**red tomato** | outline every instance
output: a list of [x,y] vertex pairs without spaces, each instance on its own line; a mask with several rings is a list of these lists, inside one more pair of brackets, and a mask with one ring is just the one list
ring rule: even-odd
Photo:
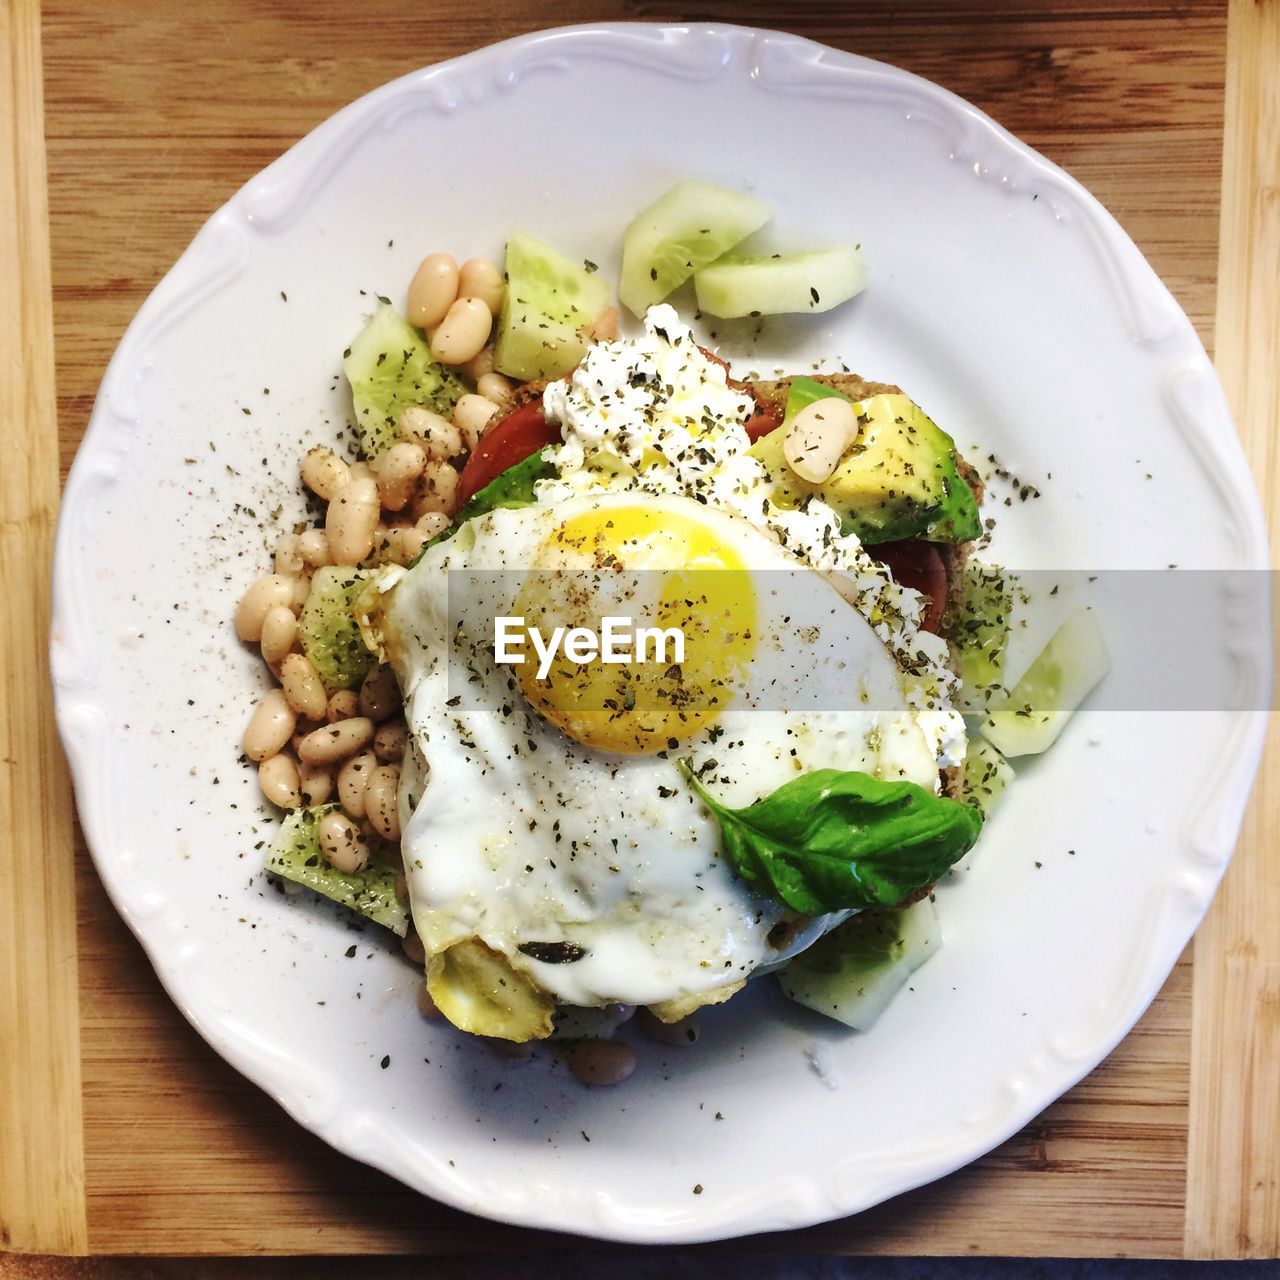
[[937,634],[945,610],[948,593],[948,583],[945,565],[940,552],[934,544],[915,539],[901,540],[866,547],[868,553],[888,566],[897,582],[921,592],[927,599],[922,619],[922,629]]
[[757,411],[744,425],[750,441],[755,442],[781,425],[782,415],[777,407],[760,397],[756,397]]
[[504,472],[547,445],[559,443],[561,439],[559,426],[546,422],[542,412],[541,396],[513,411],[486,432],[463,468],[459,479],[458,500],[461,505]]
[[[781,410],[759,395],[749,383],[727,376],[728,385],[738,391],[751,396],[756,401],[756,412],[746,421],[745,426],[749,439],[753,442],[772,431],[781,424]],[[722,357],[705,347],[699,346],[700,351],[710,360],[720,365],[729,376],[729,365]]]

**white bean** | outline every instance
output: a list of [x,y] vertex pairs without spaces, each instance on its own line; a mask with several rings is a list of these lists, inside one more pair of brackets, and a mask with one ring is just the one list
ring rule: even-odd
[[327,709],[327,697],[322,683],[312,664],[307,657],[299,653],[288,653],[281,665],[281,681],[284,694],[289,704],[298,715],[314,720],[323,719]]
[[332,770],[328,767],[302,762],[299,768],[300,789],[308,805],[321,805],[328,801],[333,792],[335,781]]
[[[403,952],[408,959],[416,965],[421,966],[425,965],[426,958],[425,947],[420,937],[411,926],[402,940],[401,945]],[[431,1006],[434,1008],[434,1001]]]
[[326,711],[326,719],[331,723],[351,718],[358,713],[358,695],[354,690],[344,689],[337,691],[330,697]]
[[356,476],[341,488],[330,503],[326,513],[325,533],[334,563],[338,565],[353,566],[367,558],[372,550],[380,509],[378,487],[372,477]]
[[830,477],[847,449],[854,443],[858,434],[857,416],[851,403],[837,398],[824,398],[811,403],[797,413],[788,428],[784,441],[784,457],[796,475],[810,483],[820,484]]
[[264,618],[260,630],[260,646],[263,659],[269,666],[276,667],[291,650],[297,634],[297,617],[288,605],[279,604],[271,607]]
[[304,569],[304,564],[298,536],[292,533],[285,533],[278,539],[274,554],[274,569],[277,574],[293,576],[301,575]]
[[246,729],[242,744],[246,755],[252,760],[260,762],[279,753],[292,736],[297,719],[296,714],[289,705],[282,690],[274,687],[265,695],[256,708]]
[[415,521],[420,521],[427,513],[436,513],[451,516],[456,506],[457,489],[459,477],[458,471],[448,463],[428,463],[424,470],[421,484],[412,508]]
[[631,1046],[620,1040],[591,1039],[577,1042],[568,1053],[568,1064],[570,1071],[581,1083],[593,1087],[610,1086],[621,1082],[631,1075],[636,1065],[636,1055]]
[[403,719],[397,718],[382,723],[375,733],[373,744],[374,752],[378,760],[383,763],[399,763],[402,759],[407,746],[407,727]]
[[484,302],[492,314],[496,315],[500,309],[505,291],[506,284],[502,271],[490,260],[483,258],[473,258],[464,262],[459,270],[458,283],[458,295],[474,297]]
[[480,377],[494,370],[494,350],[492,346],[486,346],[470,360],[465,362],[458,369],[473,383],[477,383]]
[[273,573],[262,576],[253,582],[239,602],[235,613],[234,624],[238,637],[245,642],[257,642],[261,640],[262,627],[269,612],[276,606],[293,607],[298,596],[300,579],[289,575]]
[[376,722],[383,721],[401,710],[402,700],[394,673],[389,665],[381,664],[371,669],[362,683],[359,700],[361,714]]
[[328,446],[314,446],[304,457],[301,463],[301,477],[303,484],[323,500],[331,501],[350,478],[350,467]]
[[398,421],[399,432],[405,440],[424,448],[428,461],[446,461],[463,453],[463,444],[461,434],[451,422],[439,414],[420,406],[410,406],[402,412]]
[[373,770],[369,775],[363,799],[369,821],[380,836],[389,841],[399,840],[400,832],[397,801],[400,775],[399,766],[392,764],[383,764]]
[[412,564],[429,539],[413,525],[393,526],[388,530],[384,550],[385,561],[407,567]]
[[366,792],[369,777],[378,766],[378,762],[373,752],[362,752],[347,760],[338,771],[336,781],[338,798],[344,812],[353,820],[360,821],[367,817]]
[[460,432],[468,451],[474,451],[485,430],[499,412],[499,406],[485,396],[473,393],[461,395],[454,408],[453,423]]
[[642,1009],[637,1018],[637,1024],[645,1035],[654,1041],[668,1045],[686,1047],[697,1041],[701,1029],[691,1015],[672,1023],[664,1023],[648,1009]]
[[409,286],[407,300],[407,318],[414,324],[422,328],[434,327],[441,322],[458,295],[460,273],[455,258],[447,253],[433,253],[422,260]]
[[364,869],[368,864],[370,856],[369,850],[357,827],[341,812],[331,812],[324,815],[317,825],[317,836],[322,852],[335,869],[348,874]]
[[505,406],[510,400],[514,391],[514,387],[510,380],[497,372],[490,372],[481,376],[477,381],[477,393],[501,407]]
[[328,565],[332,563],[327,537],[322,528],[311,528],[299,535],[299,550],[305,564],[312,568]]
[[441,512],[435,511],[428,511],[421,515],[415,523],[415,529],[428,539],[436,537],[450,526],[451,522],[448,516]]
[[484,301],[478,298],[462,296],[454,302],[430,337],[430,349],[436,360],[445,365],[458,365],[472,359],[487,343],[494,316]]
[[412,497],[418,479],[422,474],[427,458],[426,451],[419,444],[401,441],[394,444],[378,456],[375,463],[375,471],[382,508],[389,511],[400,511]]
[[327,765],[344,760],[360,751],[371,742],[375,731],[374,723],[366,717],[351,717],[319,728],[306,735],[298,744],[298,755],[305,763]]
[[301,806],[301,796],[298,767],[288,755],[278,754],[264,760],[259,764],[258,775],[262,795],[272,804],[283,809],[295,809]]
[[317,721],[299,717],[290,741],[290,746],[296,755],[300,743],[307,735],[323,725],[324,721]]

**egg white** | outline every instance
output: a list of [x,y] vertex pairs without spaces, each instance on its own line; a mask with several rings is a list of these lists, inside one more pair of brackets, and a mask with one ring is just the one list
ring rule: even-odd
[[[786,910],[749,889],[720,854],[719,829],[679,777],[674,759],[688,756],[710,790],[732,806],[746,805],[809,769],[860,769],[936,788],[938,765],[905,695],[900,670],[867,621],[819,577],[742,519],[681,497],[643,498],[650,508],[701,523],[751,571],[758,618],[751,681],[716,719],[667,753],[619,755],[577,743],[543,718],[519,693],[512,670],[492,659],[493,617],[512,611],[522,575],[553,530],[578,514],[637,506],[636,496],[570,498],[556,505],[498,510],[470,522],[396,581],[384,606],[383,641],[405,694],[410,740],[400,798],[403,850],[415,923],[429,955],[476,936],[564,1004],[649,1004],[712,992],[779,958],[768,937]],[[575,942],[585,953],[572,963],[547,963],[519,951],[524,943]]]

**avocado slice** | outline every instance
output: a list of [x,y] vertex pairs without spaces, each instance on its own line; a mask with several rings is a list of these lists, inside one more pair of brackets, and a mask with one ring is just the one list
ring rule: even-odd
[[[881,394],[856,402],[834,388],[801,376],[791,382],[783,425],[754,443],[749,452],[763,462],[776,486],[778,504],[797,506],[814,494],[842,515],[842,531],[855,533],[867,545],[915,537],[934,542],[954,543],[976,539],[982,532],[976,498],[958,470],[954,442],[907,395]],[[790,420],[801,408],[820,398],[838,397],[854,404],[861,430],[855,444],[830,477],[818,486],[799,479],[784,460],[783,443]]]

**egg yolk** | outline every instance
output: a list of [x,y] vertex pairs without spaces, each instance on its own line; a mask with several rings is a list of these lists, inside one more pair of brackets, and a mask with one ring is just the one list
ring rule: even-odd
[[[575,741],[592,748],[624,754],[647,754],[674,748],[678,742],[717,720],[749,666],[755,643],[756,603],[751,577],[737,553],[704,524],[681,513],[637,507],[615,507],[578,516],[563,523],[544,540],[517,597],[515,612],[525,618],[525,631],[537,627],[546,638],[558,627],[583,627],[599,634],[605,617],[628,618],[635,627],[668,633],[633,644],[626,662],[605,662],[602,655],[573,662],[561,648],[542,679],[526,635],[525,661],[516,668],[520,689],[533,707]],[[683,661],[677,661],[671,628],[684,636]]]

